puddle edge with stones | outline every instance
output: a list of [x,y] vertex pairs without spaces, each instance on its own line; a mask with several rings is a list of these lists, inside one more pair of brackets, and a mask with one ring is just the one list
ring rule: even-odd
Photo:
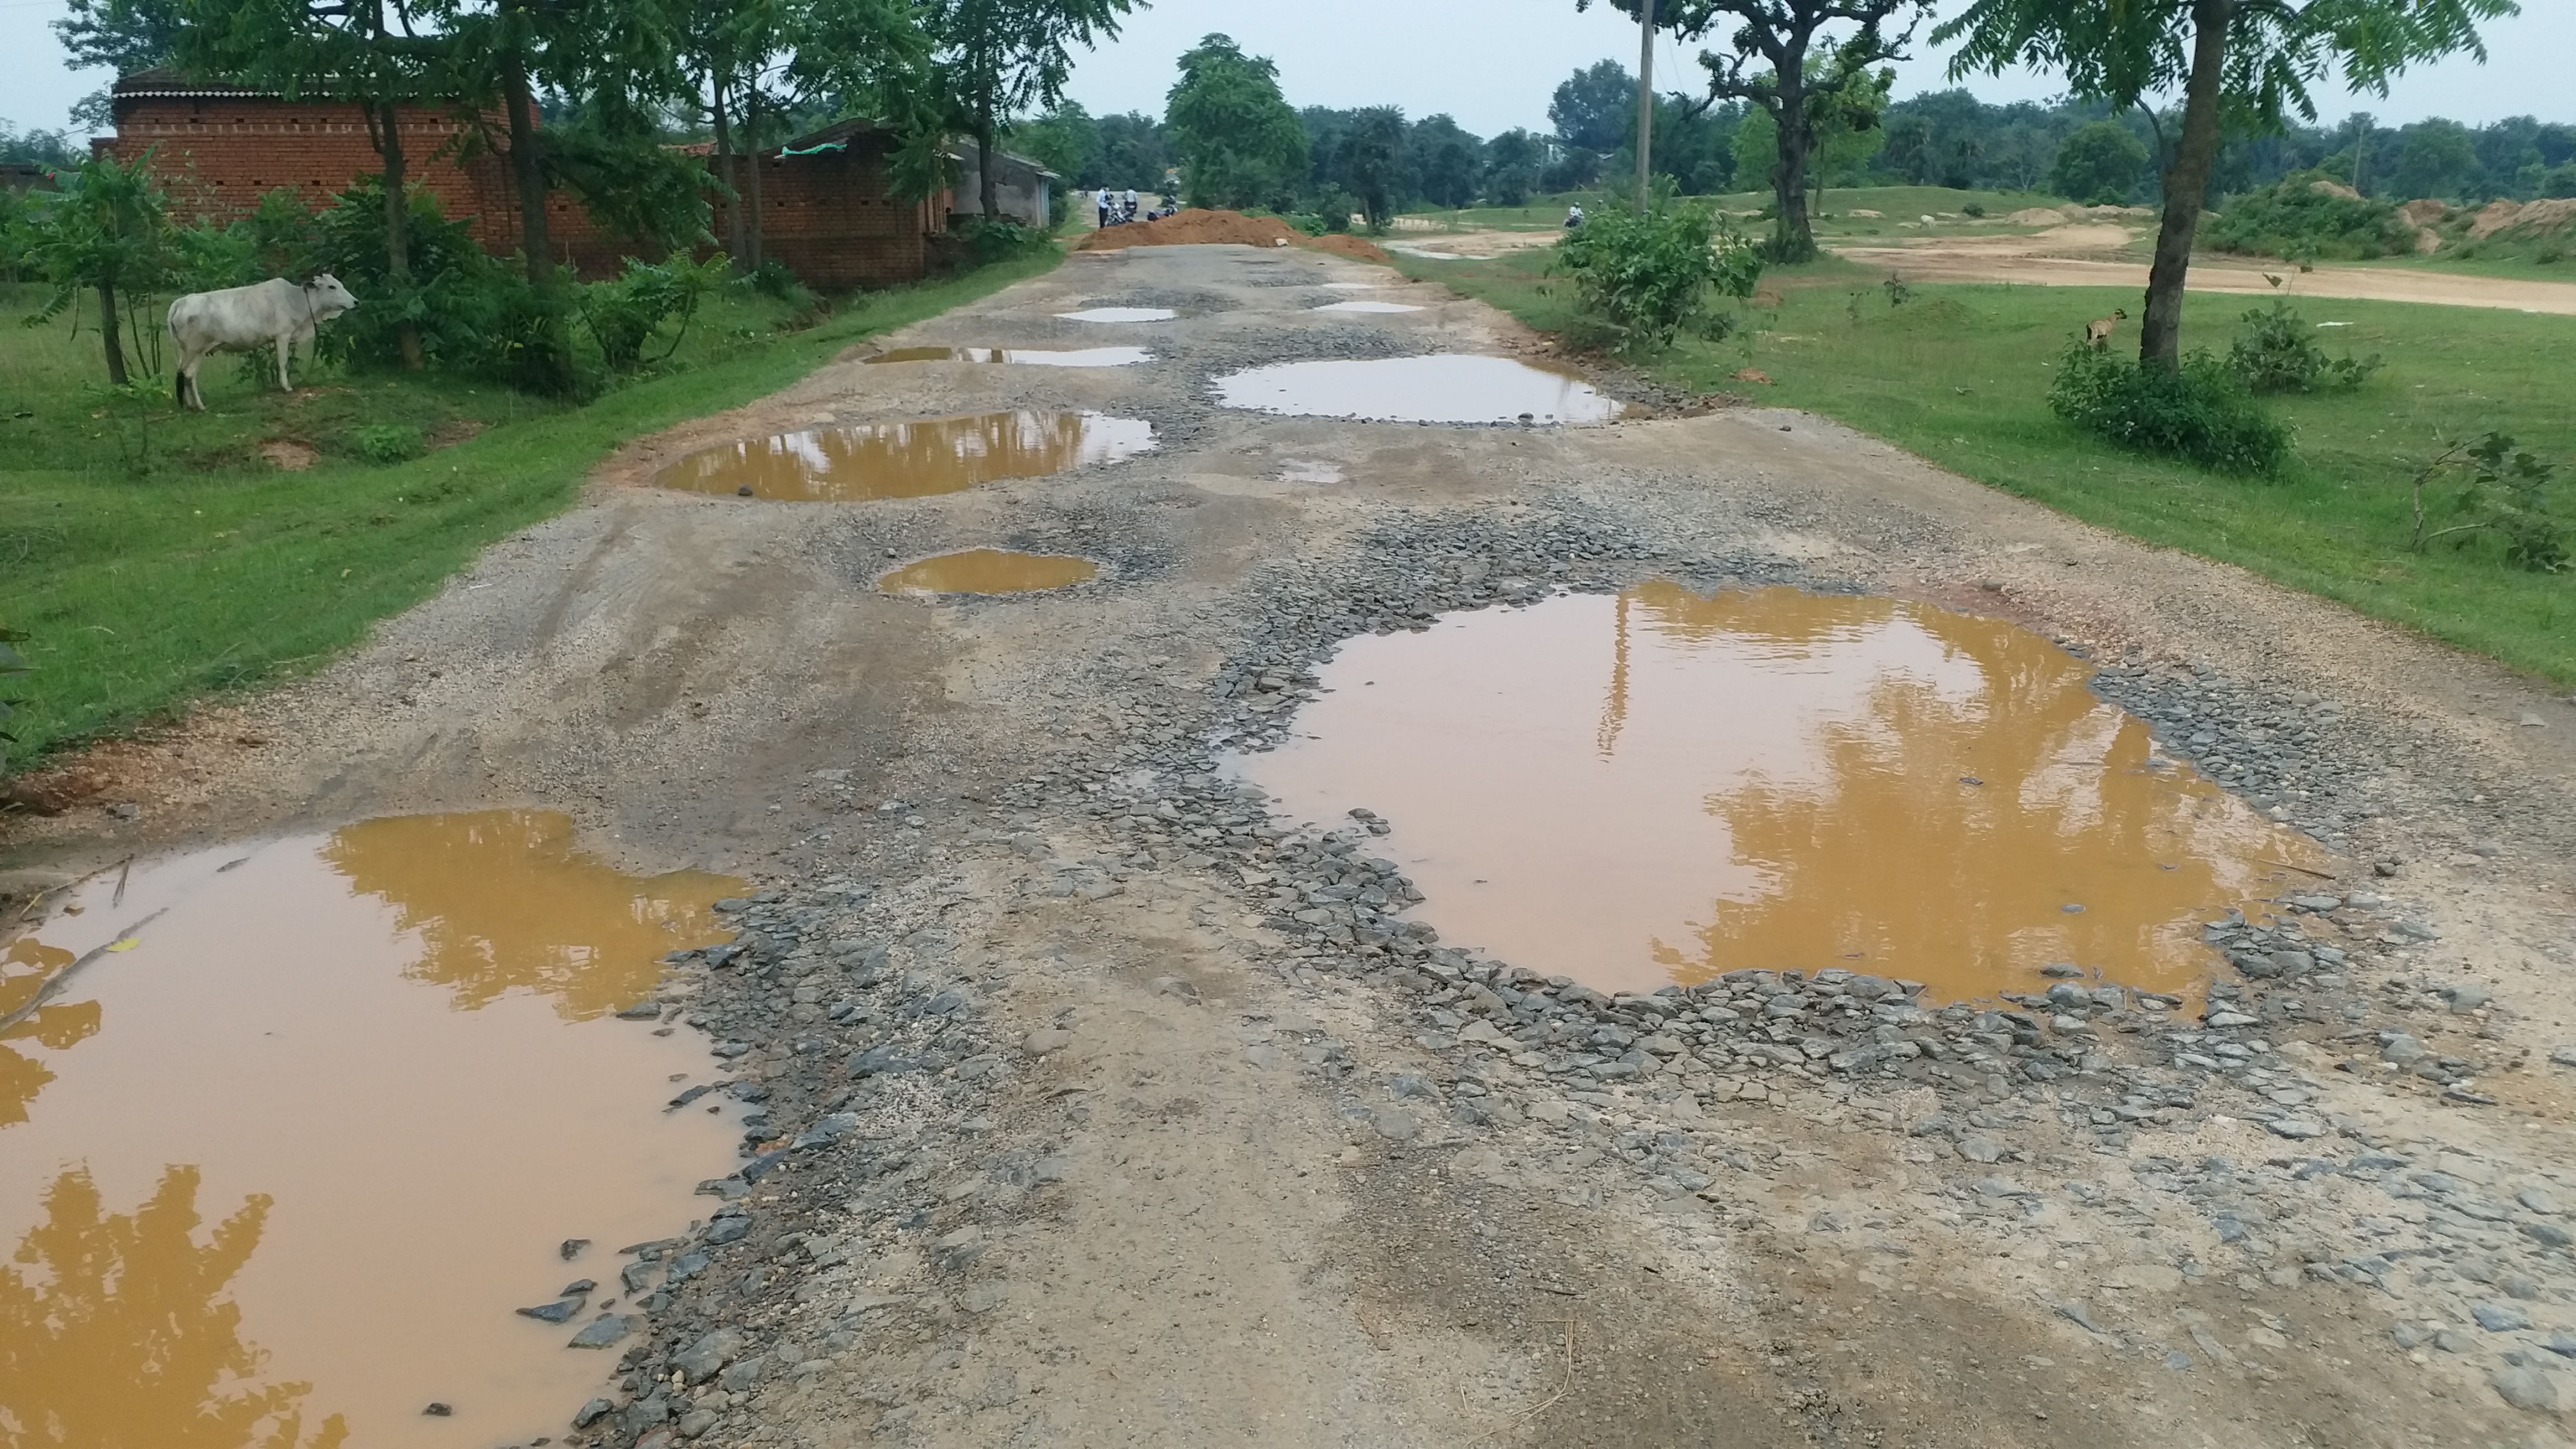
[[1097,561],[1082,556],[1041,554],[993,548],[974,548],[933,555],[890,568],[877,576],[876,585],[880,592],[898,594],[992,596],[1057,590],[1098,579],[1101,570]]
[[1158,445],[1151,422],[1103,413],[1021,410],[811,428],[695,449],[654,474],[653,485],[670,490],[791,502],[856,502],[940,495],[1003,479],[1045,477],[1086,466],[1117,462]]

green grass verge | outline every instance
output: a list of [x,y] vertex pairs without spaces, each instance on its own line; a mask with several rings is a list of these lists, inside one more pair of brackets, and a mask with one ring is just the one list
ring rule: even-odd
[[[1838,265],[1776,270],[1764,278],[1783,306],[1751,313],[1746,331],[1723,343],[1688,342],[1644,365],[1661,379],[1701,391],[1734,390],[1835,418],[1973,479],[2148,541],[2219,559],[2567,684],[2576,683],[2576,575],[2538,574],[2505,566],[2491,544],[2408,552],[2410,476],[2447,439],[2503,428],[2562,469],[2557,508],[2576,512],[2576,413],[2566,406],[2568,379],[2576,376],[2576,320],[2489,309],[2301,298],[2293,302],[2309,323],[2347,324],[2317,332],[2330,354],[2380,352],[2389,365],[2356,393],[2276,400],[2298,435],[2299,462],[2289,478],[2250,482],[2116,450],[2058,420],[2044,404],[2050,364],[2086,319],[2138,304],[2134,291],[1922,284],[1905,305],[1892,307],[1871,271]],[[1544,331],[1563,327],[1568,298],[1543,282],[1546,251],[1485,262],[1424,263],[1397,257],[1406,272],[1487,301]],[[2186,299],[2185,344],[2224,351],[2253,298],[2196,294]],[[1748,366],[1775,379],[1770,388],[1730,380]]]
[[[963,277],[852,297],[818,326],[778,335],[757,303],[728,302],[680,370],[618,388],[583,406],[554,405],[462,380],[375,375],[323,376],[291,398],[257,390],[219,357],[203,373],[211,418],[177,417],[169,404],[104,406],[83,388],[102,375],[94,332],[74,341],[65,327],[0,328],[0,624],[32,635],[23,649],[36,670],[11,682],[21,704],[10,764],[152,719],[207,691],[266,682],[313,666],[360,639],[371,624],[425,598],[486,544],[570,506],[591,469],[622,442],[753,400],[795,381],[856,339],[921,320],[1052,268],[1062,256],[1052,249]],[[378,467],[351,456],[350,430],[372,421],[479,434],[408,462]],[[258,455],[259,443],[279,437],[307,441],[323,456],[309,471],[282,472]],[[148,425],[154,467],[139,474],[127,465]]]
[[[1828,188],[1815,224],[1818,235],[1865,234],[1874,224],[1884,229],[1929,213],[1943,218],[1945,234],[1976,226],[1964,210],[1969,204],[1979,205],[2000,230],[2027,230],[2001,225],[2001,218],[2029,207],[2058,208],[2069,204],[2064,199],[2033,192],[1995,192],[1919,186]],[[1519,208],[1485,207],[1450,210],[1429,209],[1405,214],[1448,229],[1550,230],[1561,226],[1569,204],[1591,204],[1602,193],[1599,189],[1538,198]],[[1705,199],[1737,218],[1739,225],[1753,225],[1745,213],[1757,212],[1773,203],[1768,190],[1731,193]],[[1856,217],[1854,211],[1881,212],[1878,218]]]

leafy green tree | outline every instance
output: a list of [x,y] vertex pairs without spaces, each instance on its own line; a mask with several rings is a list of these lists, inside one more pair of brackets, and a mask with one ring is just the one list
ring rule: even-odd
[[1012,145],[1064,179],[1056,186],[1059,202],[1067,185],[1089,185],[1085,178],[1096,170],[1103,143],[1100,126],[1079,103],[1066,99],[1035,120],[1015,124],[1008,133]]
[[2475,144],[2467,128],[2456,122],[2435,118],[2403,128],[2391,188],[2401,198],[2465,199],[2479,187],[2481,169]]
[[1280,92],[1275,64],[1269,58],[1246,56],[1229,36],[1212,33],[1179,59],[1181,76],[1167,95],[1165,132],[1182,168],[1185,194],[1190,205],[1241,208],[1286,202],[1307,171],[1307,132]]
[[1483,169],[1483,145],[1475,136],[1459,127],[1452,117],[1441,113],[1416,122],[1406,140],[1406,150],[1411,160],[1413,192],[1440,207],[1468,206],[1478,196]]
[[1402,201],[1407,172],[1406,125],[1401,109],[1391,106],[1364,108],[1354,115],[1351,127],[1342,135],[1337,148],[1338,174],[1360,200],[1360,209],[1373,230],[1383,230]]
[[2057,194],[2086,205],[2125,205],[2149,159],[2147,147],[2123,125],[2105,119],[2081,127],[2062,142],[2050,171],[2050,184]]
[[[50,23],[66,53],[68,70],[106,69],[119,76],[171,64],[184,23],[180,0],[68,0],[64,14]],[[103,90],[82,99],[72,110],[75,127],[102,131],[112,123],[108,94]]]
[[1081,183],[1085,188],[1103,185],[1129,186],[1155,190],[1172,163],[1161,121],[1139,111],[1102,117],[1099,123],[1101,144],[1095,169],[1086,174]]
[[2067,5],[2061,0],[1976,0],[1933,32],[1935,43],[1957,43],[1952,75],[2024,65],[2061,71],[2076,94],[2123,110],[2179,87],[2184,97],[2181,124],[2162,174],[2163,210],[2140,330],[2142,363],[2172,373],[2181,369],[2180,321],[2191,248],[2227,120],[2250,129],[2276,129],[2289,111],[2314,120],[2308,84],[2338,67],[2349,87],[2386,95],[2388,79],[2408,66],[2464,50],[2485,58],[2476,23],[2519,12],[2513,0],[2121,0],[2117,3]]
[[994,158],[999,127],[1014,111],[1059,102],[1070,74],[1073,48],[1117,37],[1120,21],[1139,0],[929,0],[929,24],[941,47],[941,69],[961,118],[977,145],[980,183],[977,209],[987,218],[998,216],[998,178]]
[[1547,149],[1541,138],[1520,127],[1496,135],[1487,146],[1483,196],[1495,206],[1514,207],[1524,205],[1537,185]]
[[43,307],[26,321],[37,325],[74,306],[82,290],[96,293],[105,366],[111,386],[125,387],[130,379],[122,342],[123,310],[166,281],[172,260],[172,228],[166,216],[166,198],[151,175],[152,152],[148,150],[130,166],[107,156],[93,156],[62,177],[59,191],[39,194],[22,228],[29,260],[54,289]]
[[[1876,124],[1875,111],[1863,106],[1870,88],[1863,78],[1887,61],[1897,60],[1916,20],[1930,12],[1931,0],[1655,0],[1657,24],[1685,42],[1699,40],[1725,29],[1725,51],[1703,50],[1698,58],[1707,76],[1706,103],[1740,100],[1768,115],[1777,133],[1777,154],[1769,170],[1777,211],[1769,252],[1775,261],[1803,262],[1817,255],[1808,206],[1809,172],[1821,139],[1838,121],[1864,131]],[[1609,0],[1616,8],[1635,16],[1649,0]],[[1837,40],[1825,34],[1828,27],[1848,24],[1856,28]],[[1896,17],[1905,17],[1905,29],[1891,37],[1883,27]],[[1812,67],[1809,60],[1826,57],[1830,63]],[[1577,0],[1577,9],[1587,8],[1592,0]]]
[[1599,154],[1613,152],[1631,143],[1635,121],[1636,79],[1614,60],[1603,60],[1578,71],[1556,87],[1547,112],[1557,138],[1567,146]]

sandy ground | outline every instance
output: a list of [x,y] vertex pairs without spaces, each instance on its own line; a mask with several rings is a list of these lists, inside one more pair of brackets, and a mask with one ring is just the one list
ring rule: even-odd
[[[628,865],[739,871],[776,893],[764,966],[684,971],[667,998],[743,1054],[787,1131],[855,1112],[848,1140],[740,1198],[757,1228],[663,1306],[604,1394],[621,1408],[567,1442],[742,1445],[2555,1445],[2576,1378],[2540,1340],[2576,1320],[2576,1270],[2555,1215],[2576,1203],[2576,1099],[2550,1052],[2576,1037],[2568,862],[2576,852],[2576,710],[2501,669],[2228,569],[2079,525],[1801,413],[1689,409],[1614,377],[1645,415],[1599,429],[1439,428],[1246,415],[1212,405],[1208,378],[1257,361],[1537,349],[1498,313],[1344,258],[1176,246],[1081,258],[886,344],[1148,344],[1162,360],[1118,370],[836,363],[771,399],[622,449],[581,507],[512,538],[322,677],[101,757],[131,821],[95,808],[9,827],[9,863],[71,868],[155,848],[403,811],[531,804],[568,809]],[[1254,675],[1302,668],[1342,633],[1547,587],[1609,587],[1657,576],[1858,586],[2005,615],[2120,660],[2140,708],[2262,709],[2316,721],[2295,814],[2349,847],[2321,891],[2381,890],[2420,934],[2345,921],[2354,968],[2248,1002],[2283,1096],[2194,1088],[2154,1121],[2113,1125],[2036,1083],[1752,1077],[1686,1055],[1599,1093],[1476,1049],[1460,972],[1324,947],[1264,898],[1292,836],[1209,783],[1209,733],[1274,728]],[[652,472],[696,445],[787,428],[1013,407],[1090,408],[1154,421],[1161,446],[1124,464],[857,506],[768,504],[652,490]],[[1104,578],[1059,596],[936,603],[875,593],[875,573],[928,552],[989,544],[1090,554]],[[2396,1022],[2461,1060],[2454,1088],[2381,1073],[2372,1058]],[[2143,1036],[2115,1038],[2123,1081],[2159,1093],[2187,1075]],[[1310,311],[1359,281],[1426,310],[1358,321]],[[941,1066],[898,1076],[857,1059],[953,1030]],[[1176,322],[1113,329],[1054,318],[1086,305],[1173,306]],[[865,1028],[818,1015],[856,980]],[[2262,1127],[2295,1097],[2321,1137]],[[1347,484],[1281,481],[1311,460],[1339,464]],[[2472,1323],[2472,1302],[2524,1318],[2527,1330]]]
[[[2150,240],[2152,233],[2099,223],[2053,227],[2026,235],[1932,236],[1888,242],[1843,240],[1827,243],[1838,255],[1862,265],[1885,267],[1911,280],[1934,282],[1994,282],[2060,286],[2145,287],[2149,267],[2115,255]],[[2411,302],[2501,308],[2559,315],[2576,315],[2576,285],[2347,264],[2326,264],[2309,273],[2279,262],[2203,255],[2194,257],[2187,282],[2190,290]]]

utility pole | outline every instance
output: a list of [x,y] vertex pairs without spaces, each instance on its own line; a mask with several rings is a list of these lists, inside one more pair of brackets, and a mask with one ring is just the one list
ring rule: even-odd
[[1639,6],[1641,27],[1637,114],[1636,165],[1637,203],[1640,213],[1648,207],[1653,108],[1652,53],[1656,0],[1640,0]]

